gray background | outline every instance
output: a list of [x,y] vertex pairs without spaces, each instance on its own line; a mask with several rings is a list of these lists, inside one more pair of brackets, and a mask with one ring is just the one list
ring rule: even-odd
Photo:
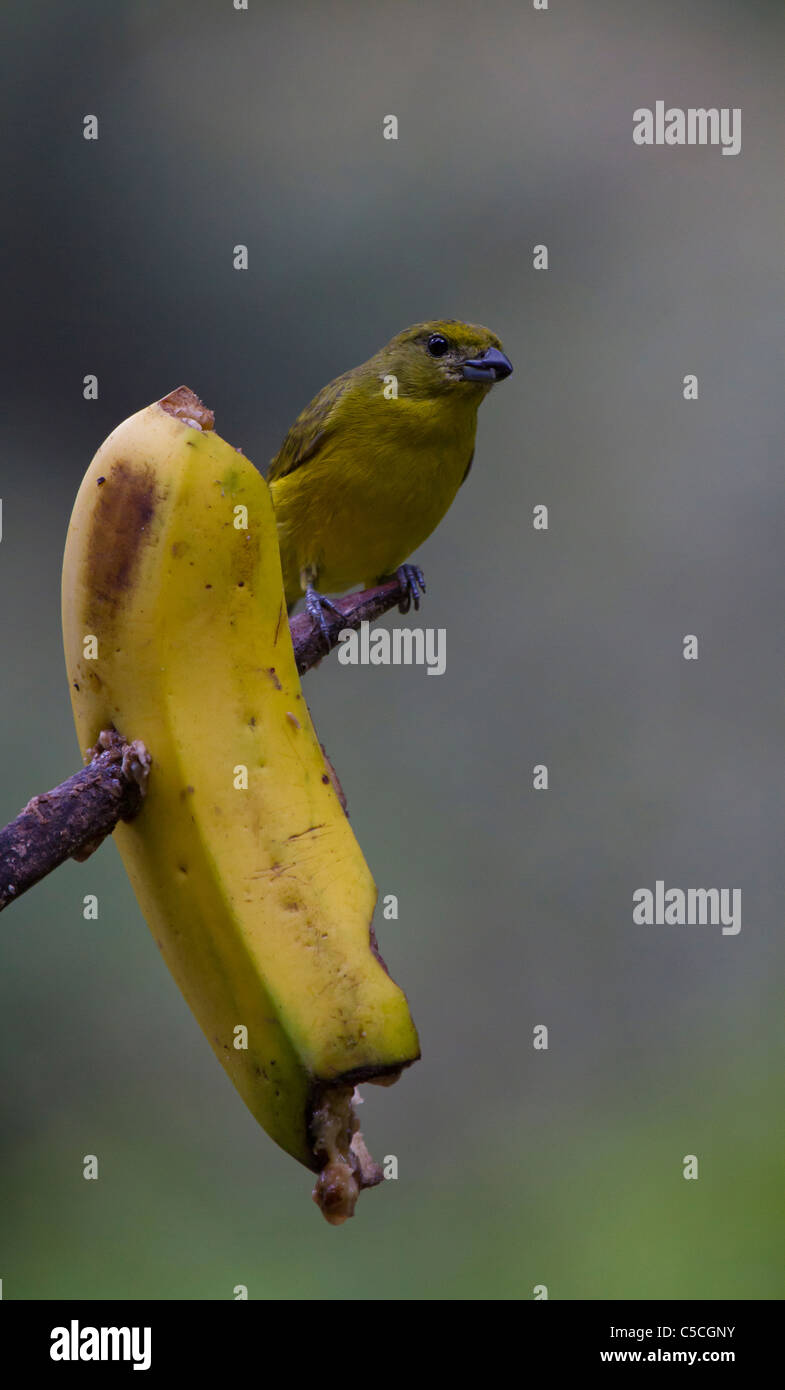
[[[353,825],[382,892],[400,895],[400,921],[378,923],[383,955],[410,998],[424,1057],[391,1091],[369,1089],[363,1119],[372,1152],[399,1156],[400,1180],[364,1197],[350,1226],[329,1231],[308,1199],[309,1175],[271,1145],[232,1090],[161,962],[113,847],[56,872],[2,918],[0,1271],[5,1297],[226,1298],[243,1282],[253,1298],[528,1298],[544,1282],[552,1298],[782,1298],[782,498],[781,8],[765,3],[555,3],[543,14],[523,3],[265,4],[39,2],[3,14],[7,244],[0,620],[3,820],[78,766],[61,649],[58,576],[72,499],[92,454],[117,421],[185,381],[216,410],[218,430],[265,469],[293,417],[319,387],[414,321],[447,315],[487,324],[500,335],[516,371],[482,406],[473,474],[419,558],[430,586],[422,621],[447,629],[448,673],[324,664],[304,685],[317,726],[347,791]],[[742,152],[635,147],[631,112],[660,98],[673,105],[742,107]],[[741,888],[743,931],[632,925],[632,892],[661,878],[671,885]],[[530,248],[547,242],[551,270],[534,272]],[[82,895],[99,894],[99,922],[81,919]],[[548,763],[550,791],[531,790],[531,768]],[[550,506],[550,531],[531,530],[534,504]],[[81,139],[83,114],[100,116],[98,143]],[[231,269],[235,243],[250,245],[250,271]],[[698,373],[699,402],[682,401],[684,373]],[[82,1180],[83,1154],[99,1155],[100,1181]],[[684,633],[699,635],[700,661],[683,662]],[[85,373],[99,374],[99,401],[81,399]],[[684,1154],[699,1156],[699,1182],[682,1180]],[[549,1051],[532,1051],[532,1027],[549,1026]],[[382,140],[382,118],[397,113],[400,140]]]

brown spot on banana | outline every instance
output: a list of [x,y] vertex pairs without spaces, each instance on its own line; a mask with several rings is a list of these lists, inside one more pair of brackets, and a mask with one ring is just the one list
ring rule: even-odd
[[156,510],[163,499],[152,466],[136,467],[122,458],[115,464],[104,482],[91,518],[91,529],[86,548],[87,560],[91,577],[88,591],[97,618],[107,613],[112,613],[133,589],[143,547],[150,541]]

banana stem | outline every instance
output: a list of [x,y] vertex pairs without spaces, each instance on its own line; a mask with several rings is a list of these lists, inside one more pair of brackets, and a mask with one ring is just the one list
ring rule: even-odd
[[[149,755],[142,744],[126,742],[115,730],[103,731],[87,765],[50,791],[34,796],[18,816],[0,831],[0,912],[69,858],[85,860],[121,820],[131,820],[140,812],[143,803]],[[358,629],[362,621],[372,621],[406,600],[405,587],[397,577],[374,588],[334,601],[342,616],[328,619],[328,637],[330,650],[337,645],[339,632],[346,627]],[[323,632],[306,612],[291,619],[290,627],[298,671],[301,675],[325,657]]]

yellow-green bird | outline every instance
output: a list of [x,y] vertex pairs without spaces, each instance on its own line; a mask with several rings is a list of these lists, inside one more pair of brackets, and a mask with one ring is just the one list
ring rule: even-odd
[[453,320],[439,320],[408,327],[363,364],[339,376],[320,391],[292,425],[267,474],[276,515],[287,604],[290,609],[305,592],[307,609],[327,635],[323,608],[334,608],[323,594],[341,592],[359,583],[366,587],[397,574],[406,590],[405,611],[413,598],[416,609],[425,583],[418,567],[404,563],[441,521],[470,469],[474,452],[478,408],[495,382],[509,376],[513,369],[497,336],[486,328]]

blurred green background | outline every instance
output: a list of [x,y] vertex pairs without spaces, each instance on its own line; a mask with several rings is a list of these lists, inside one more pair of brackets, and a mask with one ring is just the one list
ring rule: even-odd
[[[79,765],[60,644],[59,569],[72,500],[91,455],[116,422],[185,381],[216,410],[218,429],[264,469],[294,416],[319,387],[413,321],[450,315],[487,324],[500,335],[516,371],[482,406],[474,470],[446,519],[420,553],[429,587],[422,622],[447,629],[448,672],[325,665],[306,677],[306,693],[381,893],[399,895],[400,920],[377,923],[383,955],[410,998],[424,1057],[391,1091],[368,1087],[363,1126],[374,1155],[397,1154],[400,1178],[365,1196],[349,1226],[328,1229],[309,1200],[310,1176],[275,1148],[244,1109],[165,970],[111,843],[83,865],[67,864],[2,917],[0,1274],[5,1298],[230,1298],[237,1283],[258,1299],[529,1299],[538,1283],[555,1299],[783,1297],[782,791],[781,5],[559,0],[541,14],[526,3],[290,3],[120,2],[39,0],[3,14],[6,248],[1,587],[2,822]],[[655,104],[742,107],[742,152],[633,146],[632,111]],[[655,881],[742,889],[743,930],[633,926],[632,892]],[[681,659],[684,633],[700,636],[699,662]],[[532,791],[532,767],[549,765],[550,791]],[[549,505],[550,531],[532,530],[532,506]],[[82,920],[83,894],[99,894],[99,921]],[[83,1181],[83,1154],[99,1155],[100,1181]],[[231,269],[235,243],[250,246],[249,272]],[[532,246],[549,245],[549,272],[532,270]],[[699,401],[682,401],[686,372],[699,375]],[[82,400],[82,377],[98,373],[99,400]],[[683,1155],[699,1156],[699,1181],[682,1179]],[[534,1025],[548,1024],[549,1051],[532,1050]],[[86,113],[101,121],[96,144],[80,135]],[[399,116],[398,142],[381,138],[386,114]]]

